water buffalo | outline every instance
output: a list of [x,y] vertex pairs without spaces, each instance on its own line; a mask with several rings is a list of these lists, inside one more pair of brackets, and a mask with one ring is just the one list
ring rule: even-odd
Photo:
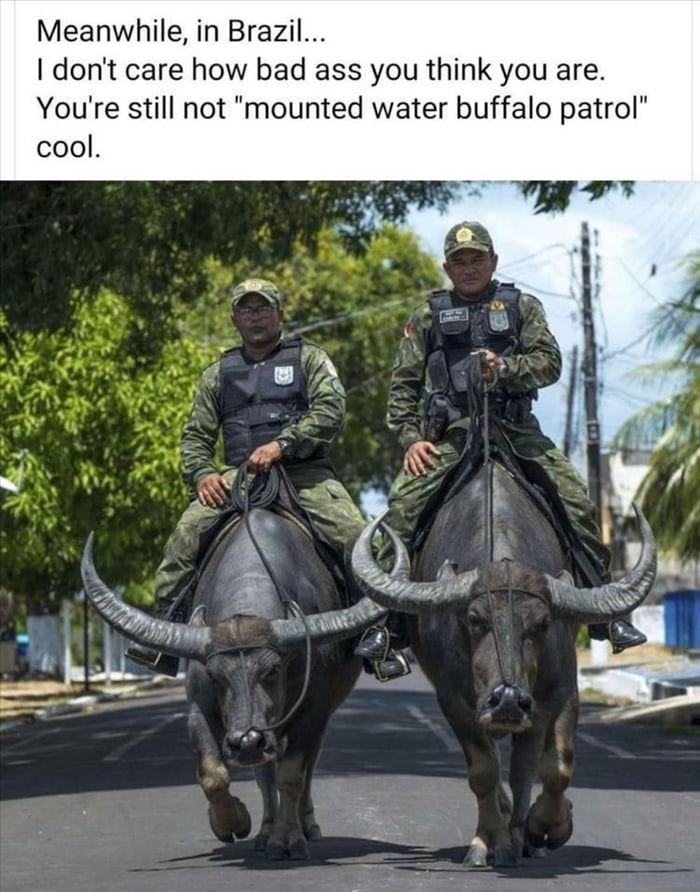
[[[478,801],[478,822],[463,863],[471,867],[514,865],[521,854],[534,854],[563,845],[573,832],[571,804],[564,794],[572,778],[578,703],[575,639],[579,623],[606,622],[629,612],[648,595],[655,575],[656,555],[652,534],[643,516],[639,514],[643,546],[637,566],[620,582],[592,589],[578,589],[573,583],[567,556],[548,520],[517,481],[501,466],[489,461],[456,496],[444,502],[414,564],[413,581],[407,549],[388,527],[396,558],[391,576],[383,572],[372,556],[370,541],[382,518],[365,529],[353,552],[353,572],[367,595],[390,608],[412,614],[410,636],[415,655],[436,690],[440,706],[458,738],[467,760],[470,786]],[[500,760],[495,738],[512,735],[509,779],[513,797],[512,806],[500,778]],[[539,774],[543,790],[530,807],[532,785]]]
[[229,792],[229,769],[235,766],[254,766],[263,798],[263,819],[255,844],[272,859],[309,857],[307,840],[321,838],[310,793],[312,774],[329,718],[351,690],[362,665],[345,639],[387,611],[367,599],[345,610],[332,575],[319,557],[309,535],[294,520],[257,507],[219,544],[196,585],[193,618],[188,625],[157,620],[117,599],[97,575],[92,559],[92,535],[86,545],[81,569],[86,593],[104,619],[128,638],[154,649],[188,659],[187,682],[189,736],[197,757],[197,777],[209,804],[209,822],[216,837],[227,843],[250,833],[250,816],[244,804]]

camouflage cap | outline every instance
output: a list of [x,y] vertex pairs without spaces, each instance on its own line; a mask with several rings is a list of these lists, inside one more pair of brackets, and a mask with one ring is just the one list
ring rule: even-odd
[[462,249],[470,249],[485,252],[493,252],[493,244],[490,234],[481,223],[464,221],[456,224],[449,230],[446,236],[444,246],[444,253],[446,258]]
[[282,298],[278,289],[271,281],[257,278],[251,278],[242,282],[235,286],[232,292],[232,306],[236,306],[244,297],[250,294],[258,294],[265,298],[269,303],[276,304],[279,308]]

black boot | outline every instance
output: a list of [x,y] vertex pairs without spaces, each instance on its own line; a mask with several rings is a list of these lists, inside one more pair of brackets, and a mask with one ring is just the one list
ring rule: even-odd
[[390,647],[390,636],[388,628],[384,626],[372,626],[364,632],[358,644],[354,650],[354,655],[359,656],[371,661],[378,660],[382,660],[387,657]]
[[404,618],[402,614],[390,613],[385,624],[373,626],[366,630],[359,643],[354,650],[354,654],[362,657],[366,671],[372,672],[380,682],[386,682],[410,673],[411,669],[407,659],[400,651],[408,646],[409,642],[407,638]]
[[595,624],[588,627],[590,637],[595,640],[611,640],[613,654],[619,653],[626,649],[647,643],[647,636],[635,627],[628,620],[620,619],[606,624]]
[[[145,666],[155,672],[171,677],[176,677],[178,673],[180,658],[169,654],[165,654],[143,645],[136,643],[132,643],[125,652],[126,657],[135,662]],[[186,598],[159,598],[156,618],[168,620],[172,622],[187,622],[188,610],[185,602]]]
[[379,660],[386,659],[389,649],[400,650],[406,649],[410,644],[406,627],[405,614],[392,611],[387,616],[383,623],[369,627],[363,634],[359,643],[354,650],[354,654],[370,660]]

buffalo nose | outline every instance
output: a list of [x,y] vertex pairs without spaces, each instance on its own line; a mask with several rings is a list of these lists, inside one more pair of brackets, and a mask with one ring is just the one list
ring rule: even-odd
[[486,705],[490,710],[501,709],[507,710],[514,707],[520,710],[527,715],[533,714],[534,706],[534,700],[530,694],[523,690],[517,685],[501,685],[492,691],[487,700]]
[[262,751],[264,744],[264,739],[262,734],[255,730],[249,730],[243,737],[240,744],[240,750],[242,754],[252,756]]
[[255,755],[263,749],[264,743],[263,735],[258,731],[253,728],[245,732],[236,731],[228,735],[227,741],[232,752],[237,751],[240,756],[249,758]]

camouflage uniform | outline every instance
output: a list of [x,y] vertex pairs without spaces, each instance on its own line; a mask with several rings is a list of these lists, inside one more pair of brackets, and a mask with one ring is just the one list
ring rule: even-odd
[[[300,420],[281,429],[275,440],[290,442],[293,461],[283,461],[287,473],[298,492],[299,500],[322,536],[342,554],[347,555],[365,524],[361,513],[325,458],[308,458],[320,448],[328,448],[340,429],[345,413],[345,392],[331,360],[320,347],[304,342],[301,349],[301,363],[306,382],[309,411]],[[213,462],[221,425],[219,360],[204,371],[199,382],[190,414],[184,428],[181,445],[184,480],[194,491],[198,482],[208,474],[221,473],[231,485],[238,470],[230,465],[218,470]],[[157,570],[155,584],[157,598],[166,598],[172,595],[193,570],[200,549],[220,517],[222,509],[206,507],[195,498],[187,508],[165,546],[163,559]],[[281,338],[276,350],[285,344]]]
[[[610,557],[608,549],[602,544],[593,506],[587,495],[585,484],[570,462],[542,432],[533,414],[521,423],[501,422],[515,450],[538,463],[556,484],[573,526],[587,552],[593,557],[602,574],[607,574]],[[424,439],[423,387],[430,389],[431,383],[426,364],[426,337],[432,323],[432,306],[426,302],[414,311],[406,328],[395,360],[389,394],[387,421],[404,451],[415,442]],[[542,304],[534,296],[522,293],[519,300],[521,319],[520,341],[522,354],[505,357],[505,369],[499,380],[506,390],[521,392],[549,385],[557,381],[561,372],[561,356],[557,342],[549,330]],[[436,446],[441,452],[434,469],[429,469],[425,476],[417,476],[401,471],[392,486],[389,496],[388,522],[405,542],[409,541],[426,502],[439,486],[445,473],[456,463],[465,445],[469,419],[463,418],[450,425]],[[495,293],[498,283],[493,279],[485,292],[487,297]]]

